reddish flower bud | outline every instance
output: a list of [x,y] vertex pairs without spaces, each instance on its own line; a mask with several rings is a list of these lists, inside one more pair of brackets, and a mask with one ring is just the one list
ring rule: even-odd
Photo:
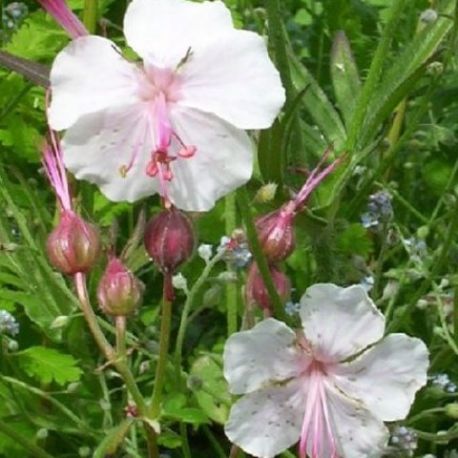
[[291,254],[295,247],[295,238],[293,225],[294,215],[294,204],[290,202],[277,210],[257,219],[256,223],[256,227],[261,247],[269,262],[278,262],[284,260]]
[[100,307],[106,314],[114,316],[126,316],[132,314],[140,304],[142,300],[144,289],[144,285],[131,271],[126,268],[118,258],[113,257],[109,261],[105,271],[100,281],[97,291],[97,295]]
[[[264,310],[268,311],[272,311],[272,306],[268,291],[265,285],[261,274],[256,263],[253,262],[249,268],[246,286],[246,299],[249,304],[255,303]],[[274,285],[282,301],[285,301],[289,298],[291,290],[291,285],[288,277],[274,266],[270,266],[270,271]]]
[[100,242],[99,233],[96,227],[87,222],[70,210],[64,210],[61,215],[60,222],[51,233],[48,238],[46,247],[49,260],[54,267],[63,273],[70,275],[78,273],[86,273],[92,268],[96,261],[100,251]]
[[163,273],[173,273],[183,263],[191,257],[195,244],[195,240],[193,228],[191,221],[185,214],[174,208],[161,212],[153,217],[146,226],[144,237],[145,248],[155,263],[156,263]]

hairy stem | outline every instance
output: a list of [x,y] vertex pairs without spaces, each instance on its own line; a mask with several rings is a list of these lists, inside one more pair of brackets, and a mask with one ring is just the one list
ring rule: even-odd
[[159,350],[159,358],[157,363],[154,387],[149,410],[150,416],[153,418],[157,418],[160,413],[162,394],[165,380],[169,346],[172,315],[172,301],[171,301],[169,288],[170,279],[166,277],[171,275],[167,273],[164,277],[164,288],[163,297],[160,335]]
[[6,423],[0,420],[0,433],[1,433],[11,438],[16,443],[21,446],[26,450],[35,458],[54,458],[40,447],[35,444],[29,440],[12,428]]

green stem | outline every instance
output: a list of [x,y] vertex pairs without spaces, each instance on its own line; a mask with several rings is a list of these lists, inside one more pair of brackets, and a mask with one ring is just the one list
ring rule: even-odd
[[98,324],[97,318],[90,303],[86,285],[86,279],[85,275],[81,273],[77,273],[74,277],[75,287],[82,311],[89,328],[100,350],[101,350],[108,362],[112,363],[121,375],[125,383],[127,388],[135,402],[141,415],[146,414],[146,404],[133,376],[125,360],[117,358],[116,352],[107,340]]
[[180,425],[180,433],[182,440],[182,449],[184,458],[192,458],[192,456],[189,444],[187,432],[187,428],[185,423],[181,422]]
[[165,274],[164,281],[164,292],[163,297],[159,349],[159,357],[156,369],[155,380],[151,403],[149,410],[150,416],[154,419],[158,417],[160,413],[163,388],[165,382],[166,370],[168,355],[171,328],[172,314],[172,303],[166,290],[168,287],[169,280],[165,277],[170,274]]
[[17,444],[21,446],[31,454],[35,458],[54,458],[40,447],[36,445],[25,437],[24,435],[19,433],[12,428],[7,424],[0,419],[0,432],[9,437]]
[[196,296],[206,281],[216,264],[224,257],[225,251],[222,250],[216,254],[208,263],[200,276],[194,284],[187,296],[182,312],[176,343],[174,355],[175,366],[179,374],[181,372],[183,347],[189,315],[195,300]]
[[436,407],[438,408],[433,408],[425,410],[416,415],[413,416],[407,420],[407,424],[410,425],[416,422],[432,415],[444,413],[446,409],[444,408],[446,407]]
[[380,78],[383,67],[386,61],[386,57],[389,50],[391,41],[399,21],[407,0],[397,0],[391,4],[389,12],[389,18],[383,34],[381,38],[370,67],[367,78],[357,100],[353,116],[351,120],[348,133],[347,148],[352,154],[357,145],[359,134],[362,129],[370,99],[375,90]]
[[117,358],[121,360],[126,360],[126,316],[118,316],[115,318],[116,332],[116,348]]
[[438,312],[442,330],[444,334],[445,339],[454,353],[458,356],[458,346],[454,338],[450,333],[448,326],[447,321],[444,310],[444,305],[439,291],[437,286],[434,282],[433,285],[437,302]]
[[222,447],[208,426],[204,425],[203,426],[203,431],[204,433],[207,437],[214,450],[217,455],[218,458],[226,458],[226,455]]
[[86,434],[91,436],[95,436],[94,431],[90,430],[84,421],[82,420],[76,415],[68,408],[64,404],[60,402],[48,393],[41,390],[35,387],[27,385],[27,384],[17,379],[6,376],[0,375],[0,380],[6,383],[18,386],[23,389],[32,393],[40,397],[51,404],[57,409],[59,410],[78,426],[79,429]]
[[[288,56],[288,50],[287,39],[282,17],[280,0],[266,0],[266,8],[268,23],[268,31],[269,41],[273,49],[276,64],[279,71],[282,83],[285,89],[286,97],[284,112],[288,114],[294,104],[297,94],[297,92],[294,86]],[[303,150],[302,133],[299,117],[297,112],[293,114],[292,125],[292,133],[291,150],[297,154]],[[284,151],[275,152],[282,155],[280,178],[283,177],[284,165],[288,162],[284,159],[286,152]]]
[[455,341],[458,346],[458,286],[456,286],[454,290],[454,300],[453,305],[454,303],[453,314],[453,325]]
[[94,34],[96,30],[97,26],[98,14],[98,0],[85,0],[84,4],[83,17],[83,22],[90,34]]
[[[238,328],[238,323],[237,284],[229,281],[226,285],[226,301],[227,323],[228,336],[236,332]],[[225,211],[226,225],[225,230],[226,234],[230,237],[236,227],[236,207],[235,194],[233,193],[226,196],[225,201],[226,206]]]
[[277,318],[286,321],[286,316],[283,305],[273,282],[265,255],[262,251],[255,226],[253,220],[250,207],[249,200],[246,189],[242,187],[237,192],[237,198],[242,217],[246,225],[247,235],[254,257],[266,287]]

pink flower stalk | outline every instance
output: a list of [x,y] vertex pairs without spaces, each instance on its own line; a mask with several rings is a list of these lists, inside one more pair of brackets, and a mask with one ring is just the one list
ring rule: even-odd
[[73,211],[72,201],[66,174],[62,159],[62,154],[56,135],[50,130],[51,145],[46,142],[43,148],[43,155],[42,159],[45,172],[58,200],[60,207],[60,221],[48,237],[46,246],[48,257],[52,265],[64,274],[71,275],[88,272],[96,262],[100,251],[100,242],[98,230],[92,225],[85,221]]
[[63,28],[64,28],[72,39],[89,35],[89,33],[84,25],[74,13],[70,9],[65,1],[66,0],[38,0],[43,9],[49,13],[59,24]]
[[300,313],[302,329],[295,331],[282,322],[269,317],[250,330],[233,334],[226,343],[224,354],[224,374],[232,394],[243,395],[232,407],[225,429],[230,440],[251,455],[261,458],[273,458],[299,441],[299,458],[378,458],[383,454],[389,435],[384,423],[404,419],[407,415],[416,393],[425,383],[428,364],[428,350],[421,340],[401,334],[394,334],[384,337],[385,319],[360,285],[344,288],[331,284],[316,284],[308,289],[302,298]]
[[42,161],[45,172],[58,200],[62,210],[67,211],[72,211],[72,202],[65,168],[63,163],[62,152],[57,138],[54,132],[50,130],[50,143],[46,142],[43,146],[42,153]]
[[322,166],[329,153],[329,149],[323,156],[316,168],[311,172],[302,188],[295,197],[278,209],[260,217],[256,221],[256,226],[261,246],[269,262],[278,262],[285,259],[291,254],[295,247],[294,220],[297,213],[302,210],[309,196],[316,188],[341,162],[341,158],[336,159],[335,161],[323,168]]
[[211,209],[216,200],[246,182],[251,177],[253,162],[253,144],[245,130],[262,129],[270,127],[286,99],[279,75],[269,58],[264,39],[255,33],[234,28],[229,9],[220,1],[195,2],[184,0],[133,0],[128,6],[124,21],[124,30],[127,43],[142,59],[141,63],[129,62],[113,42],[102,37],[84,36],[73,41],[56,57],[51,72],[52,102],[48,111],[52,129],[66,131],[63,141],[65,166],[78,178],[95,183],[110,200],[132,202],[158,192],[167,204],[189,211],[205,211]]

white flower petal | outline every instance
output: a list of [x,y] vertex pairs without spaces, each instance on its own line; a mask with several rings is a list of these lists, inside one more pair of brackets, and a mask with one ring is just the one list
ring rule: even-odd
[[326,390],[330,417],[333,425],[333,430],[336,437],[338,456],[344,458],[379,458],[382,454],[385,448],[389,435],[388,431],[384,424],[360,403],[345,396],[344,396],[335,389],[328,386]]
[[308,361],[301,351],[296,347],[296,334],[286,324],[275,319],[270,318],[261,322],[250,330],[236,333],[229,337],[226,343],[224,351],[224,375],[229,384],[230,391],[235,394],[240,394],[254,391],[266,384],[285,380],[298,375],[308,366]]
[[185,56],[190,48],[194,50],[202,46],[218,34],[233,28],[230,12],[221,1],[205,2],[200,3],[182,0],[133,0],[128,7],[124,20],[124,31],[128,44],[144,59],[149,63],[161,67],[174,68]]
[[[133,202],[145,196],[156,193],[157,181],[147,176],[145,172],[146,164],[153,146],[153,142],[147,113],[138,107],[124,107],[103,111],[82,117],[77,123],[67,130],[62,143],[65,166],[79,179],[84,179],[99,186],[104,194],[112,201],[126,201]],[[136,158],[130,171],[123,177],[120,172],[121,165],[128,166],[136,150]]]
[[60,130],[68,128],[80,117],[109,107],[134,104],[138,101],[137,90],[140,71],[135,65],[130,63],[122,57],[120,52],[113,42],[102,37],[88,36],[74,40],[58,54],[53,64],[50,75],[52,95],[52,101],[48,111],[50,125],[55,130]]
[[212,208],[216,200],[232,191],[246,182],[251,177],[253,164],[253,147],[248,135],[243,131],[239,130],[211,115],[194,110],[176,107],[171,110],[171,119],[174,129],[186,145],[194,145],[197,149],[193,157],[186,159],[178,159],[172,163],[172,170],[174,177],[170,183],[170,199],[179,208],[189,211],[206,211]]
[[229,418],[225,426],[225,431],[228,438],[246,452],[256,457],[263,458],[271,458],[293,445],[299,438],[305,406],[305,400],[302,379],[294,379],[287,384],[264,388],[244,396],[233,405]]
[[285,94],[278,72],[269,58],[263,38],[252,32],[236,30],[216,36],[205,48],[195,50],[183,67],[183,82],[180,105],[192,107],[212,113],[241,129],[261,129],[270,127],[278,114],[285,100]]
[[392,421],[404,419],[407,415],[414,400],[415,394],[427,382],[428,351],[424,343],[419,339],[410,337],[403,334],[392,334],[351,362],[337,366],[335,380],[340,389],[349,395],[359,399],[378,417],[384,421]]
[[378,310],[363,288],[359,285],[354,285],[347,288],[343,288],[332,284],[316,284],[307,289],[301,300],[301,307],[300,314],[306,339],[311,343],[314,354],[324,362],[340,361],[357,353],[382,338],[385,324],[384,316]]

